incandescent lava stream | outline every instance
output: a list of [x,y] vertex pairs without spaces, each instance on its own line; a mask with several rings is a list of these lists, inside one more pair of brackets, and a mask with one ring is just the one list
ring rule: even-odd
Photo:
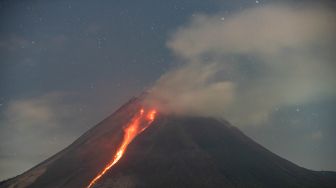
[[140,111],[136,113],[134,117],[131,120],[124,128],[124,134],[122,142],[113,158],[104,168],[104,169],[97,174],[90,182],[88,186],[85,188],[90,188],[112,167],[119,161],[125,152],[128,146],[136,136],[146,129],[154,120],[156,116],[156,110],[150,110],[146,113],[144,109],[141,109]]

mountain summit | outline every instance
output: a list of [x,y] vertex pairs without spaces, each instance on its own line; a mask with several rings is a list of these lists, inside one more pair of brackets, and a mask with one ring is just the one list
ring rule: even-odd
[[[215,187],[238,188],[243,187],[254,188],[275,188],[294,187],[311,188],[336,187],[336,173],[311,171],[296,165],[274,154],[252,140],[227,122],[210,118],[177,116],[158,114],[154,121],[147,122],[145,131],[142,127],[138,135],[131,141],[120,159],[113,167],[108,169],[91,187],[103,188],[112,187],[116,188],[181,187]],[[84,134],[68,147],[25,173],[1,183],[0,187],[19,188],[23,187],[36,188],[76,188],[87,187],[102,171],[108,165],[119,150],[125,139],[125,128],[141,108],[141,100],[134,98],[110,116]]]

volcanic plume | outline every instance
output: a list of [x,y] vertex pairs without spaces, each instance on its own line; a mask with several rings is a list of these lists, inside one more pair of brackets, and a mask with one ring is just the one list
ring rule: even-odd
[[232,126],[226,121],[203,117],[189,116],[181,116],[158,113],[153,109],[143,107],[142,99],[134,98],[110,116],[84,134],[68,147],[30,170],[16,177],[1,183],[0,187],[9,187],[52,188],[60,187],[64,188],[91,187],[121,187],[125,188],[138,187],[233,187],[317,187],[336,187],[336,173],[311,171],[298,166],[272,153],[249,138],[236,128]]

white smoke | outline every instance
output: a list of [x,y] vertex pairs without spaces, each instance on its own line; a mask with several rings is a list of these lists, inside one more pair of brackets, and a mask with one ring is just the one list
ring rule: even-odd
[[296,105],[320,100],[336,95],[336,90],[334,86],[335,76],[335,56],[333,52],[335,48],[336,16],[333,12],[321,7],[313,9],[309,7],[292,8],[284,5],[270,5],[257,8],[252,8],[237,12],[223,19],[221,14],[211,15],[195,15],[188,24],[178,29],[167,43],[176,56],[181,65],[163,75],[152,88],[148,103],[157,107],[160,111],[168,113],[186,114],[219,117],[223,117],[239,125],[256,124],[266,121],[270,113],[276,108],[288,105]]

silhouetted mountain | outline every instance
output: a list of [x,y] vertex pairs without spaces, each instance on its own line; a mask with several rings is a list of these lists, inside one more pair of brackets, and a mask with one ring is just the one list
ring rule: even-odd
[[[336,172],[320,172],[308,170],[298,166],[276,155],[259,145],[227,122],[210,118],[174,116],[159,114],[151,126],[135,138],[128,148],[123,158],[102,177],[94,186],[103,188],[112,187],[117,188],[180,187],[224,187],[228,188],[235,187],[261,187],[273,188],[298,187],[311,188],[336,187]],[[140,100],[133,99],[109,117],[87,132],[67,148],[23,174],[1,183],[0,187],[9,187],[52,188],[56,187],[69,188],[86,187],[89,183],[104,167],[112,158],[123,137],[123,127],[140,108]]]

